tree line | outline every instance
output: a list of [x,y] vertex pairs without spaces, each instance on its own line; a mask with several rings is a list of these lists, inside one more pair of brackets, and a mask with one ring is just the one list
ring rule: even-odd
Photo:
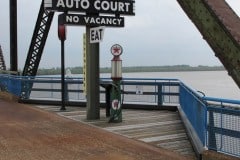
[[[191,71],[219,71],[224,70],[226,69],[222,66],[205,66],[201,65],[197,66],[183,65],[174,65],[170,66],[166,65],[167,66],[139,66],[123,67],[123,71],[124,73],[131,72],[172,72]],[[61,74],[61,68],[59,67],[55,67],[57,68],[52,68],[48,69],[42,68],[38,69],[37,75],[57,75]],[[66,69],[70,69],[71,73],[74,74],[82,74],[83,72],[83,67],[69,67]],[[102,67],[104,68],[100,68],[100,72],[103,73],[110,73],[111,71],[111,67]]]

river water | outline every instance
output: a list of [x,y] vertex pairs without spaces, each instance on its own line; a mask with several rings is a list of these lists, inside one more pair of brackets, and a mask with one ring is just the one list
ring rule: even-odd
[[[240,100],[240,90],[236,84],[233,80],[228,74],[227,71],[195,71],[193,72],[145,72],[127,73],[123,73],[123,77],[126,78],[175,78],[180,80],[186,84],[188,86],[194,90],[203,92],[206,96],[219,98],[223,98]],[[110,74],[101,74],[101,77],[110,77]]]

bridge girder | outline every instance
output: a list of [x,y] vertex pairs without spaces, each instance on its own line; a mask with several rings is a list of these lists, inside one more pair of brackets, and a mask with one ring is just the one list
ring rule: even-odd
[[6,67],[4,59],[3,52],[0,44],[0,70],[6,70]]
[[227,70],[229,74],[240,88],[240,32],[239,34],[240,26],[240,19],[224,0],[177,0],[179,4],[201,33],[203,37],[208,43],[212,49],[215,53],[215,56],[219,58],[219,59]]
[[54,14],[54,12],[51,12],[44,9],[44,4],[42,1],[42,4],[41,4],[38,16],[33,35],[30,46],[25,64],[22,75],[25,76],[35,76],[37,73],[38,68],[42,55],[47,38],[50,28]]

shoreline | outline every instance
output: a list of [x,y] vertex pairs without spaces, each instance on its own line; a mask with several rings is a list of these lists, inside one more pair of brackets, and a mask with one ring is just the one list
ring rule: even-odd
[[[176,65],[172,66],[139,66],[123,67],[122,70],[123,73],[142,72],[182,72],[201,71],[226,71],[224,67],[222,66],[197,66],[195,67],[187,65]],[[43,68],[38,70],[38,75],[57,75],[61,73],[61,68],[59,67],[55,68],[47,69]],[[83,67],[67,67],[66,70],[68,70],[72,73],[70,74],[83,74]],[[101,67],[100,69],[100,73],[111,73],[111,67]]]

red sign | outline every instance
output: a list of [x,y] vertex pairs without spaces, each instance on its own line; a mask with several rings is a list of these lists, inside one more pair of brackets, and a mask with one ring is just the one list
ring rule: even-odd
[[114,44],[111,48],[111,52],[113,56],[120,56],[122,54],[123,50],[122,46],[121,46],[118,44]]

